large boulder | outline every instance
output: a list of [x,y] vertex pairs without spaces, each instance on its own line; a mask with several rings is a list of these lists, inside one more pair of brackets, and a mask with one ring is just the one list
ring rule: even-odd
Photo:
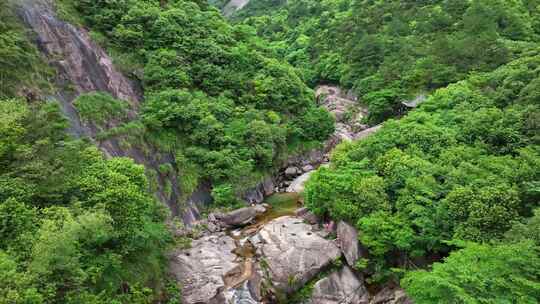
[[337,226],[337,234],[338,242],[339,246],[343,253],[345,257],[347,262],[350,266],[354,266],[358,259],[362,257],[367,257],[367,250],[359,243],[358,232],[354,227],[343,221],[340,221]]
[[223,277],[237,266],[235,259],[238,257],[232,252],[235,247],[234,239],[222,233],[212,235],[193,241],[191,249],[179,250],[173,253],[171,258],[170,267],[172,273],[180,284],[182,291],[182,303],[187,304],[210,303],[216,303],[218,298],[222,297],[221,292],[225,287],[225,283]]
[[250,204],[259,204],[263,202],[265,197],[269,196],[274,193],[275,187],[276,186],[273,177],[268,177],[254,187],[249,189],[242,194],[241,198]]
[[289,177],[294,177],[300,174],[301,174],[301,170],[296,167],[291,166],[291,167],[286,168],[285,173],[286,176]]
[[315,283],[311,298],[306,304],[369,304],[369,294],[362,280],[358,279],[349,267],[344,267],[339,271],[333,272],[327,277],[322,279]]
[[413,304],[413,301],[408,297],[403,289],[396,287],[387,286],[377,293],[370,302],[370,304]]
[[293,292],[302,286],[333,261],[342,254],[334,243],[323,238],[311,230],[311,226],[306,224],[301,220],[295,217],[285,216],[276,219],[268,223],[258,232],[258,238],[261,242],[260,251],[264,260],[263,266],[268,274],[273,285],[277,290],[287,293]]
[[261,214],[266,212],[266,208],[260,205],[255,206],[242,208],[224,214],[220,213],[214,214],[215,218],[223,224],[223,226],[230,227],[237,227],[246,225],[253,221],[257,215]]

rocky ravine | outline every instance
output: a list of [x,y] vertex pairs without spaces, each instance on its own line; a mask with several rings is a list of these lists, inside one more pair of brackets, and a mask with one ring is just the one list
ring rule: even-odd
[[261,203],[265,197],[277,192],[282,192],[299,193],[303,192],[305,183],[314,170],[323,165],[328,163],[331,151],[340,143],[349,141],[360,140],[378,131],[382,125],[371,127],[362,123],[362,119],[368,114],[367,109],[359,103],[358,99],[351,91],[345,92],[340,87],[325,85],[321,85],[316,90],[316,97],[319,105],[327,109],[336,118],[336,130],[329,139],[325,141],[321,147],[301,154],[289,157],[282,165],[280,170],[273,176],[269,177],[252,189],[248,190],[243,197],[248,203]]
[[[225,223],[219,220],[211,213],[208,223],[214,231],[194,241],[189,249],[177,250],[171,256],[171,270],[182,288],[183,304],[197,304],[201,303],[226,304],[288,303],[288,296],[294,293],[323,272],[334,269],[324,277],[312,283],[314,287],[310,298],[304,300],[304,304],[406,304],[411,303],[401,289],[386,287],[373,296],[368,293],[362,273],[352,270],[357,258],[364,257],[366,253],[358,241],[358,233],[355,228],[343,222],[337,225],[328,223],[322,226],[317,217],[305,210],[299,210],[296,216],[285,216],[276,218],[259,226],[257,220],[263,206],[245,208],[217,217],[230,219]],[[241,229],[232,230],[246,223],[246,215],[255,214],[251,219],[252,225],[245,226]],[[337,268],[334,262],[343,257],[344,265]],[[333,240],[327,237],[332,234],[337,234],[337,239]]]

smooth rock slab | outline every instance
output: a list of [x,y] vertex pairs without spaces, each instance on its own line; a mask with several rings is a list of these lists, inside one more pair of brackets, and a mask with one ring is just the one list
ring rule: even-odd
[[234,227],[246,225],[252,221],[257,215],[262,214],[266,211],[266,208],[260,205],[255,206],[242,208],[223,214],[216,214],[214,215],[216,219],[224,224],[225,226]]
[[363,281],[357,278],[350,268],[346,266],[339,271],[334,272],[327,277],[316,282],[313,291],[311,299],[306,304],[369,304],[369,295]]
[[310,177],[315,171],[311,171],[301,175],[293,180],[286,190],[286,192],[291,193],[300,193],[304,192],[305,187],[305,183],[308,181]]
[[237,266],[236,259],[236,255],[232,252],[235,247],[234,239],[222,233],[204,237],[200,239],[193,241],[191,249],[175,251],[171,259],[171,271],[177,280],[181,284],[182,292],[182,304],[192,304],[218,302],[215,298],[219,296],[221,290],[225,285],[222,277]]
[[311,227],[298,218],[289,216],[286,216],[275,219],[264,226],[259,232],[258,237],[262,242],[260,249],[264,261],[261,265],[266,269],[275,288],[281,292],[290,293],[298,289],[311,279],[325,267],[340,256],[341,252],[334,243],[321,237],[312,231]]

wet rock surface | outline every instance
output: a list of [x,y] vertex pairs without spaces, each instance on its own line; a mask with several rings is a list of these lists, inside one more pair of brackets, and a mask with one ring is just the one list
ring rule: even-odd
[[339,257],[341,253],[335,244],[331,241],[324,239],[312,230],[311,226],[304,223],[301,219],[295,217],[287,216],[273,220],[266,225],[259,231],[258,236],[262,242],[260,250],[265,262],[265,266],[274,287],[278,290],[287,293],[294,291],[302,286],[333,261]]
[[333,272],[327,277],[322,279],[315,283],[312,295],[310,299],[306,304],[369,304],[369,295],[363,281],[356,276],[349,267],[344,267],[339,271]]

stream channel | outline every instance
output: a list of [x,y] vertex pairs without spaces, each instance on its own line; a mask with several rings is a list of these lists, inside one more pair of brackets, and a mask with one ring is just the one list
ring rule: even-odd
[[232,229],[227,230],[227,234],[234,240],[235,244],[234,254],[238,257],[238,261],[241,266],[235,271],[226,274],[224,280],[226,288],[237,288],[252,277],[256,253],[256,249],[249,238],[257,233],[260,228],[274,219],[284,216],[295,216],[296,210],[302,206],[302,196],[297,193],[275,193],[265,199],[263,204],[268,207],[264,213],[259,215],[254,219],[253,223],[242,228]]

